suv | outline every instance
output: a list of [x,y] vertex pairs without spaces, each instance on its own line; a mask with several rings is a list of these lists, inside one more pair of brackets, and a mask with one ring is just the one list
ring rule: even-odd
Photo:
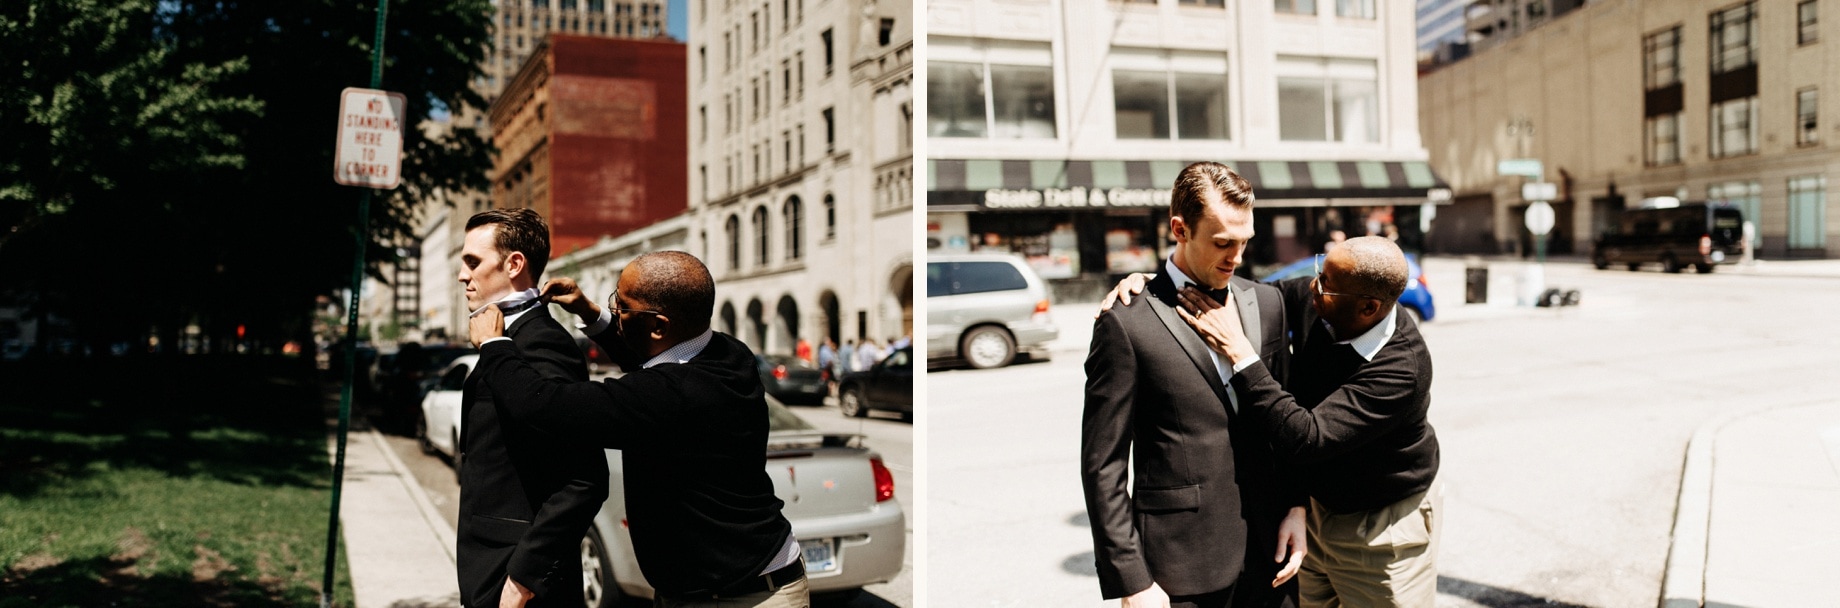
[[1026,352],[1034,359],[1048,359],[1046,344],[1058,337],[1058,328],[1048,315],[1050,303],[1046,285],[1022,259],[1008,254],[935,254],[927,257],[927,312],[928,360],[960,358],[974,368],[990,368],[1008,365],[1019,352]]
[[1594,247],[1593,262],[1596,268],[1604,269],[1615,263],[1625,264],[1630,271],[1638,270],[1643,263],[1658,262],[1664,272],[1677,273],[1687,264],[1693,265],[1698,273],[1710,273],[1719,264],[1731,261],[1743,252],[1743,218],[1740,209],[1729,204],[1700,202],[1683,204],[1670,197],[1644,200],[1642,207],[1622,211],[1613,227],[1598,239]]

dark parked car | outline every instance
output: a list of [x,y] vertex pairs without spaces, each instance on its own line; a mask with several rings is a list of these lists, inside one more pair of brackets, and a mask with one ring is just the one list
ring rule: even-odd
[[1670,196],[1644,200],[1641,208],[1624,210],[1620,213],[1614,226],[1595,242],[1593,261],[1596,268],[1604,269],[1613,264],[1623,264],[1632,272],[1645,263],[1658,263],[1664,272],[1677,273],[1687,265],[1692,265],[1698,273],[1710,273],[1719,264],[1736,261],[1743,251],[1743,214],[1738,207],[1721,203],[1681,203]]
[[387,365],[379,364],[377,379],[381,399],[383,418],[378,424],[382,429],[406,435],[412,434],[421,414],[420,409],[423,398],[438,382],[441,372],[459,357],[476,352],[469,346],[435,344],[423,346],[417,343],[404,343]]
[[[1407,288],[1401,295],[1398,301],[1406,310],[1415,315],[1419,321],[1430,321],[1436,316],[1435,305],[1416,254],[1407,253],[1406,257],[1409,272]],[[1301,259],[1274,271],[1260,280],[1266,283],[1273,283],[1283,280],[1298,277],[1312,277],[1319,273],[1316,265],[1318,261],[1313,256]]]
[[840,381],[839,397],[842,414],[855,417],[864,417],[872,410],[896,411],[902,413],[904,419],[912,420],[913,407],[912,346],[907,346],[895,351],[867,370],[845,374]]
[[793,356],[756,354],[757,368],[762,384],[767,392],[785,404],[821,405],[830,392],[820,370],[811,363]]

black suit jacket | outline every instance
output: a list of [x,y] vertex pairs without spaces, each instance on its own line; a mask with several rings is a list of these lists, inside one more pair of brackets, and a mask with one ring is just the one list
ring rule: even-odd
[[[1281,460],[1296,463],[1308,494],[1338,514],[1374,510],[1430,488],[1439,466],[1438,442],[1428,419],[1433,364],[1413,317],[1395,308],[1397,327],[1393,336],[1369,362],[1350,348],[1327,339],[1314,307],[1308,303],[1313,295],[1308,279],[1292,279],[1279,284],[1291,313],[1292,339],[1301,346],[1294,357],[1286,385],[1256,363],[1232,379],[1247,417],[1266,429]],[[1324,332],[1321,345],[1307,345],[1311,332]]]
[[[622,450],[627,513],[636,556],[646,580],[663,596],[682,596],[726,588],[762,573],[792,533],[765,469],[768,414],[754,356],[744,344],[725,334],[713,333],[709,346],[685,364],[667,363],[597,382],[570,382],[540,374],[519,347],[500,342],[482,346],[479,371],[493,384],[495,395],[522,419],[563,434],[564,438]],[[612,330],[592,337],[612,354],[623,351]]]
[[[1170,595],[1192,595],[1224,590],[1272,559],[1276,543],[1255,549],[1248,528],[1270,527],[1256,536],[1274,540],[1279,503],[1287,500],[1275,485],[1278,473],[1261,436],[1248,436],[1229,405],[1226,386],[1199,335],[1176,315],[1176,287],[1164,272],[1150,281],[1144,296],[1097,319],[1086,367],[1087,379],[1082,441],[1082,475],[1102,594],[1107,599],[1130,595],[1157,583]],[[1281,373],[1288,355],[1282,300],[1270,286],[1232,278],[1244,326],[1259,345],[1260,356]],[[1132,463],[1133,493],[1127,496],[1127,463]],[[1270,576],[1244,590],[1270,589]]]
[[[560,441],[556,435],[521,424],[493,394],[500,392],[479,366],[466,379],[463,397],[462,432],[459,450],[461,496],[457,534],[457,570],[463,603],[469,606],[496,606],[507,574],[537,594],[533,606],[581,606],[580,544],[594,516],[607,498],[609,478],[604,452],[590,443]],[[506,336],[526,354],[533,373],[559,380],[583,381],[588,377],[584,356],[569,334],[549,313],[545,305],[526,312],[506,329]]]

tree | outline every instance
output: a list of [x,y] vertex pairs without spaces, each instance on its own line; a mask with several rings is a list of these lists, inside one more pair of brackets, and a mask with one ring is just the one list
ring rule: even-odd
[[[112,336],[137,335],[153,325],[171,332],[193,321],[218,335],[241,323],[255,336],[304,325],[316,297],[348,285],[359,191],[330,181],[339,90],[368,85],[376,6],[374,0],[207,1],[189,0],[11,0],[0,11],[0,56],[19,67],[0,72],[0,231],[0,285],[37,293],[40,307],[68,316],[93,333]],[[383,86],[410,99],[406,124],[418,125],[433,111],[486,105],[471,87],[488,46],[492,9],[488,0],[398,0],[389,4]],[[441,191],[485,188],[489,147],[471,128],[450,129],[438,140],[413,127],[405,131],[402,187],[376,197],[370,214],[370,267],[391,259],[397,238],[412,232],[414,204]]]

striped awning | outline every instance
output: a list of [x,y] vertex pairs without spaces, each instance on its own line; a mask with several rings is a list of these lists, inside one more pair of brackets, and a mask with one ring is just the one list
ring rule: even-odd
[[[1161,160],[965,160],[929,159],[929,205],[982,205],[987,193],[1000,190],[1007,198],[1033,191],[1052,197],[1058,192],[1074,189],[1107,192],[1161,191],[1162,204],[1167,205],[1167,193],[1179,172],[1193,161]],[[1300,199],[1326,202],[1333,199],[1425,199],[1429,190],[1449,187],[1423,161],[1222,161],[1252,184],[1258,200],[1265,205],[1284,206],[1282,201]],[[1143,204],[1127,206],[1152,206],[1144,196],[1123,197]]]

